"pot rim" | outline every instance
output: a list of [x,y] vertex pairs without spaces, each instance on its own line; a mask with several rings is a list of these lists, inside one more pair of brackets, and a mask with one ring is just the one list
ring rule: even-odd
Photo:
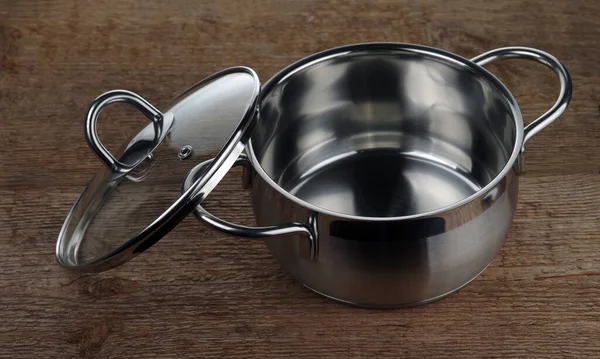
[[364,221],[390,221],[411,220],[438,216],[442,214],[456,209],[473,202],[497,186],[512,169],[520,154],[524,138],[524,126],[521,113],[515,98],[505,85],[489,71],[468,59],[450,52],[429,46],[394,42],[374,42],[347,45],[333,48],[319,52],[299,60],[281,70],[267,81],[262,87],[260,96],[261,100],[270,93],[273,87],[298,71],[329,59],[353,53],[368,52],[401,51],[422,54],[447,62],[454,63],[469,69],[490,82],[500,92],[509,105],[512,114],[516,132],[515,141],[510,157],[501,171],[485,186],[470,196],[446,206],[429,211],[404,216],[382,217],[358,216],[330,210],[314,205],[291,194],[276,183],[264,170],[255,155],[251,137],[246,146],[246,151],[254,169],[269,185],[290,200],[301,206],[316,212],[346,219]]

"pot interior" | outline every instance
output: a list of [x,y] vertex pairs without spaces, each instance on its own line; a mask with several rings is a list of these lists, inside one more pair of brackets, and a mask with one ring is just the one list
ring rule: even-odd
[[342,214],[367,217],[392,217],[412,215],[436,210],[467,198],[491,182],[506,166],[515,148],[517,125],[514,116],[520,116],[500,83],[466,60],[459,62],[424,52],[390,50],[349,52],[315,60],[274,78],[266,87],[262,102],[259,122],[251,140],[251,148],[260,166],[271,179],[290,194],[317,207]]

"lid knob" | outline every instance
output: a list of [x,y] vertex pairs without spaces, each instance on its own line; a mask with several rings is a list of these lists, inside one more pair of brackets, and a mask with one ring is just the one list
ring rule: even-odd
[[[110,178],[111,181],[119,178],[126,174],[140,164],[160,143],[166,134],[168,128],[173,121],[173,113],[162,114],[162,113],[142,97],[132,92],[124,90],[114,90],[105,93],[96,98],[91,104],[87,114],[84,131],[86,140],[90,147],[99,157],[113,172]],[[148,118],[153,123],[154,131],[154,139],[149,150],[141,155],[131,163],[124,163],[116,159],[114,155],[107,150],[100,140],[97,131],[97,124],[98,118],[102,110],[109,105],[117,102],[124,102],[134,106]]]

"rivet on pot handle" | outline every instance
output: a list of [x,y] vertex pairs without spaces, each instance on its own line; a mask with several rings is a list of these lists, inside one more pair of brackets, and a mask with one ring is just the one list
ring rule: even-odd
[[[312,260],[316,258],[318,251],[317,243],[316,216],[309,213],[308,224],[293,222],[284,224],[268,226],[259,226],[253,227],[240,225],[228,222],[211,214],[199,204],[194,208],[194,214],[198,220],[221,232],[234,236],[243,237],[254,239],[259,239],[290,234],[299,234],[306,235],[309,242],[309,258]],[[183,187],[184,190],[190,186],[207,165],[211,163],[212,158],[198,165],[192,169],[186,178]],[[234,166],[244,166],[251,169],[251,163],[246,155],[242,154],[236,161]]]
[[[96,98],[90,106],[86,118],[84,132],[86,141],[91,148],[106,165],[113,170],[113,180],[126,174],[140,164],[160,143],[165,134],[165,123],[172,123],[173,114],[169,113],[163,114],[146,100],[140,96],[132,92],[124,90],[114,90],[105,93]],[[131,164],[125,164],[116,159],[114,155],[107,150],[100,140],[97,133],[97,123],[100,112],[109,105],[118,102],[124,102],[134,106],[154,123],[154,136],[153,147],[148,153]]]
[[557,58],[543,51],[537,49],[525,47],[506,47],[489,51],[471,59],[475,63],[480,66],[483,66],[501,59],[507,59],[511,58],[532,60],[545,65],[554,71],[560,80],[560,91],[558,99],[550,109],[537,119],[524,128],[524,132],[523,151],[525,144],[529,139],[549,125],[564,113],[571,99],[572,93],[572,82],[568,71]]

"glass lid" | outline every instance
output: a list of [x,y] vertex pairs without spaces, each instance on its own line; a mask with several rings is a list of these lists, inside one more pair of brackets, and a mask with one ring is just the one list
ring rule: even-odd
[[[69,212],[57,240],[56,255],[58,261],[63,267],[90,272],[103,271],[120,265],[152,246],[189,214],[198,203],[202,201],[226,174],[242,151],[251,134],[257,109],[260,84],[255,71],[245,67],[233,67],[215,74],[198,83],[176,98],[161,112],[137,94],[122,90],[110,91],[98,97],[89,108],[85,125],[86,141],[105,165],[92,179]],[[115,102],[125,102],[134,106],[151,121],[113,156],[98,139],[96,124],[99,114],[104,107]],[[211,158],[215,158],[201,176],[182,195],[181,186],[189,171],[200,163]]]

